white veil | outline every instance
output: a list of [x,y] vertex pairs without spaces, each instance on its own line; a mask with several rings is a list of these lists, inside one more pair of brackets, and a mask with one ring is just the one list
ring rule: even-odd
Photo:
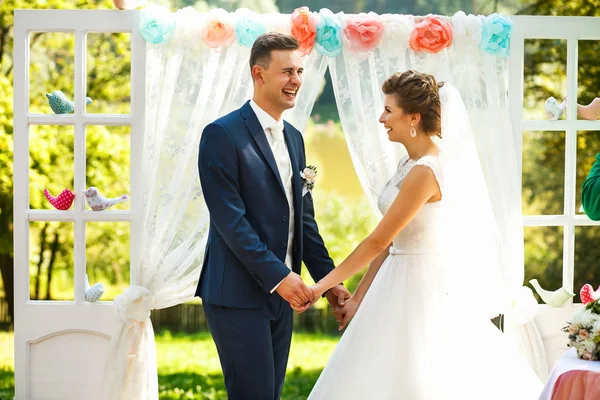
[[458,90],[446,82],[439,90],[441,105],[442,139],[440,141],[440,165],[442,173],[442,204],[444,208],[442,215],[448,247],[449,260],[448,277],[458,299],[467,304],[470,312],[476,311],[485,313],[490,318],[500,314],[504,303],[502,295],[502,278],[499,254],[499,231],[493,211],[470,123],[468,113]]

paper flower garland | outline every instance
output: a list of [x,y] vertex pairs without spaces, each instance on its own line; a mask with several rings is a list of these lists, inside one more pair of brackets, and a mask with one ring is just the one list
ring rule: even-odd
[[426,17],[420,22],[416,24],[410,36],[410,47],[415,51],[422,51],[430,53],[436,53],[449,46],[452,44],[452,28],[449,23],[438,17],[430,17]]
[[[459,51],[472,51],[478,48],[482,51],[495,56],[504,57],[509,56],[510,40],[513,26],[512,21],[503,15],[495,13],[487,17],[468,15],[460,11],[450,18],[432,15],[421,17],[387,14],[380,16],[371,12],[344,17],[342,13],[334,14],[327,8],[320,9],[319,13],[311,12],[306,5],[298,8],[290,15],[281,14],[282,20],[269,23],[269,30],[282,30],[296,38],[302,55],[310,55],[313,49],[329,57],[336,57],[343,49],[360,57],[369,54],[376,49],[392,54],[409,48],[416,52],[436,53],[452,46]],[[268,31],[263,15],[242,8],[231,14],[221,9],[208,11],[205,18],[200,17],[198,25],[190,24],[187,13],[179,23],[190,25],[180,29],[196,29],[199,24],[201,43],[217,52],[236,44],[250,48],[258,36]],[[159,44],[170,40],[175,30],[175,14],[160,6],[149,6],[143,9],[140,25],[140,32],[149,43]]]
[[370,14],[361,13],[357,15],[349,17],[346,21],[343,31],[344,35],[344,42],[350,51],[356,53],[367,53],[375,49],[379,44],[382,38],[384,30],[384,24],[377,14],[371,12]]
[[230,18],[229,13],[221,9],[217,9],[209,12],[208,17],[202,29],[201,36],[202,39],[207,46],[214,49],[218,49],[228,47],[232,45],[235,39],[235,28]]
[[140,32],[146,41],[153,44],[159,44],[168,41],[173,35],[175,28],[175,15],[169,12],[167,8],[155,5],[150,5],[144,9],[140,19]]
[[316,41],[316,19],[306,6],[297,8],[292,15],[292,22],[291,35],[296,38],[300,46],[299,50],[303,56],[311,53]]
[[342,50],[341,25],[337,17],[328,9],[322,9],[319,13],[319,18],[317,22],[317,28],[315,50],[330,57],[336,57]]
[[240,15],[235,25],[235,37],[239,44],[246,47],[252,47],[253,44],[257,37],[264,33],[266,29],[264,24],[260,21],[260,17],[255,13],[245,9],[241,9],[235,12]]
[[512,30],[513,24],[508,18],[500,14],[494,13],[489,16],[483,21],[482,34],[480,44],[480,48],[490,54],[501,56],[509,56],[510,37]]

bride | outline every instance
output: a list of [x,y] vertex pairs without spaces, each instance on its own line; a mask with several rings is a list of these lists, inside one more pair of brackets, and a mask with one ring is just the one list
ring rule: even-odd
[[494,300],[500,299],[498,266],[496,225],[465,107],[456,89],[435,80],[433,76],[410,70],[390,77],[383,85],[385,107],[379,121],[387,128],[389,140],[403,144],[408,154],[401,160],[395,173],[379,195],[378,204],[384,216],[374,231],[335,269],[312,287],[315,300],[332,287],[347,279],[369,264],[368,271],[345,306],[335,311],[342,328],[354,317],[308,398],[318,400],[388,399],[401,400],[457,399],[466,400],[493,399],[502,400],[537,399],[543,384],[526,363],[510,350],[502,334],[489,320],[497,310]]

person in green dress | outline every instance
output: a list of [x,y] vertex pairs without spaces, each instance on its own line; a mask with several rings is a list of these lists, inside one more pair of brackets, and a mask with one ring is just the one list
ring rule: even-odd
[[600,152],[596,156],[596,160],[591,169],[583,185],[582,198],[583,209],[590,219],[596,221],[600,221]]
[[[596,155],[596,160],[591,169],[583,185],[582,199],[583,209],[590,219],[597,221],[600,220],[600,153]],[[595,120],[600,117],[600,98],[596,98],[587,106],[582,106],[578,104],[578,115],[584,119]]]

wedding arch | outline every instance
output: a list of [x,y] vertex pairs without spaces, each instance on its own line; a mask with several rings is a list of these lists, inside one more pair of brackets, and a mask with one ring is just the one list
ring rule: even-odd
[[[382,108],[381,82],[394,72],[411,69],[434,74],[437,79],[453,83],[459,89],[468,109],[493,207],[501,230],[503,289],[497,310],[504,315],[504,331],[543,379],[547,377],[549,360],[553,357],[536,325],[537,305],[529,289],[524,288],[523,227],[521,211],[520,148],[524,38],[563,35],[573,41],[599,31],[597,21],[584,29],[581,18],[480,16],[457,13],[453,16],[424,16],[333,13],[325,8],[317,12],[300,7],[292,14],[257,14],[245,9],[230,13],[217,9],[203,14],[189,7],[173,13],[151,6],[141,11],[15,11],[15,184],[15,384],[18,398],[36,398],[36,394],[59,386],[64,398],[90,397],[89,383],[108,399],[157,399],[158,393],[155,347],[150,311],[179,304],[192,299],[201,264],[209,219],[197,174],[197,149],[203,127],[218,117],[241,106],[251,96],[252,87],[248,64],[250,48],[256,36],[267,31],[290,33],[299,39],[304,56],[305,78],[295,106],[283,116],[301,131],[305,128],[326,70],[330,71],[342,127],[359,180],[371,203],[395,168],[403,149],[390,143],[377,120]],[[86,212],[83,200],[76,198],[74,211],[65,212],[28,210],[28,126],[32,124],[74,125],[75,133],[75,190],[85,189],[85,154],[76,155],[85,146],[83,130],[86,124],[120,124],[132,126],[132,204],[130,212],[97,214]],[[85,34],[89,32],[132,32],[132,113],[126,116],[92,115],[82,112],[85,99]],[[29,31],[75,31],[75,115],[29,115],[28,72]],[[29,221],[67,220],[75,222],[75,300],[65,305],[29,301],[28,250]],[[84,274],[85,222],[120,220],[131,221],[131,286],[110,304],[87,304],[83,299]],[[74,353],[62,368],[50,368],[62,350]],[[85,360],[75,353],[86,350]],[[560,28],[550,33],[548,26]]]

